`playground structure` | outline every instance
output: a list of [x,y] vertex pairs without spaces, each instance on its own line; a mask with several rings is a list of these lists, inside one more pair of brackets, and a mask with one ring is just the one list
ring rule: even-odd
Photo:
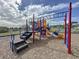
[[[55,16],[52,18],[56,18],[65,17],[64,22],[65,26],[64,27],[65,31],[64,32],[64,45],[65,43],[68,49],[68,53],[71,54],[72,53],[71,50],[71,22],[72,10],[72,3],[70,2],[68,11],[62,12],[61,12],[54,14]],[[32,27],[33,35],[33,44],[34,42],[35,37],[34,26],[34,13],[33,16],[33,20],[32,25],[33,29]],[[69,13],[68,16],[69,16],[68,21],[68,26],[67,23],[67,13]],[[48,16],[52,16],[53,15],[48,15]],[[45,17],[47,17],[46,15]]]
[[[32,34],[33,36],[33,44],[35,40],[35,33],[40,32],[40,40],[42,36],[43,37],[46,37],[48,35],[52,35],[47,28],[46,19],[45,21],[44,17],[47,17],[47,16],[45,16],[44,15],[43,20],[40,19],[40,22],[38,19],[37,24],[38,25],[35,29],[35,22],[34,24],[35,20],[34,22],[35,17],[33,13],[32,26],[32,32],[27,32],[23,33],[20,37],[21,41],[17,42],[15,42],[15,38],[14,35],[11,35],[10,48],[11,46],[12,51],[17,52],[18,52],[23,49],[27,47],[28,47],[28,45],[26,41],[27,41],[27,39],[31,37]],[[68,49],[68,53],[71,54],[72,53],[71,48],[71,21],[72,7],[72,3],[70,3],[69,6],[69,10],[67,11],[61,12],[54,14],[55,15],[54,18],[56,18],[65,17],[64,22],[65,23],[64,27],[65,31],[64,30],[64,35],[62,34],[58,34],[60,33],[55,32],[52,34],[59,35],[57,38],[59,38],[64,39],[64,43],[67,47]],[[68,25],[67,24],[67,13],[69,13],[68,16],[69,14]],[[51,15],[47,15],[49,16],[53,16]],[[61,14],[62,14],[62,15],[61,16]],[[41,18],[42,18],[42,17],[41,16]],[[19,46],[20,46],[20,47],[19,48]]]
[[43,18],[43,20],[37,20],[37,22],[34,22],[34,28],[35,34],[39,35],[37,34],[40,33],[40,36],[39,36],[41,40],[41,37],[48,37],[52,36],[56,38],[57,39],[64,39],[64,37],[63,33],[60,33],[59,35],[58,31],[57,33],[55,29],[52,33],[50,30],[50,26],[49,28],[47,25],[46,19]]

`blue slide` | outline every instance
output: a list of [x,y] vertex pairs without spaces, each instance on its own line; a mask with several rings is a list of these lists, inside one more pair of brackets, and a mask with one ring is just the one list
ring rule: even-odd
[[58,33],[57,32],[53,32],[52,35],[53,37],[57,37],[58,35]]

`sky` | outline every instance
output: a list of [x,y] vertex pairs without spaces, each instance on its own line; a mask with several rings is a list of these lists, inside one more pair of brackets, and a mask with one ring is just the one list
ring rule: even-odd
[[[58,12],[68,11],[69,7],[69,3],[72,2],[72,21],[76,21],[79,22],[79,0],[0,0],[0,26],[14,27],[18,27],[22,25],[25,25],[26,18],[29,22],[29,18],[33,18],[32,17],[34,13],[35,17],[36,18],[40,16],[42,17],[43,16],[51,14],[54,14]],[[51,19],[47,19],[46,17],[47,22],[50,23],[50,21],[52,25],[57,24],[63,24],[64,22],[63,21],[64,17],[60,18],[54,19],[53,18]],[[54,20],[56,21],[53,21]]]

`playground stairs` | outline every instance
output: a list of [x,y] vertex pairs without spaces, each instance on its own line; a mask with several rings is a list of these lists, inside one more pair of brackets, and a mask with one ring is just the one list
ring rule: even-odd
[[28,43],[27,40],[31,37],[32,33],[33,32],[26,32],[22,34],[19,39],[15,39],[12,44],[12,51],[17,53],[21,51],[22,50],[23,50],[28,47]]
[[28,45],[24,40],[20,40],[20,41],[17,42],[16,40],[14,43],[14,49],[16,53],[17,53],[23,50],[28,47]]

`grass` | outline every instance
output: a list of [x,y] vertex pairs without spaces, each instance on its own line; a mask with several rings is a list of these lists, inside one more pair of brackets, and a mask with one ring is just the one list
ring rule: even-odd
[[12,34],[16,34],[14,35],[19,34],[19,31],[15,31],[12,33],[8,32],[4,33],[0,33],[0,36],[7,36]]

